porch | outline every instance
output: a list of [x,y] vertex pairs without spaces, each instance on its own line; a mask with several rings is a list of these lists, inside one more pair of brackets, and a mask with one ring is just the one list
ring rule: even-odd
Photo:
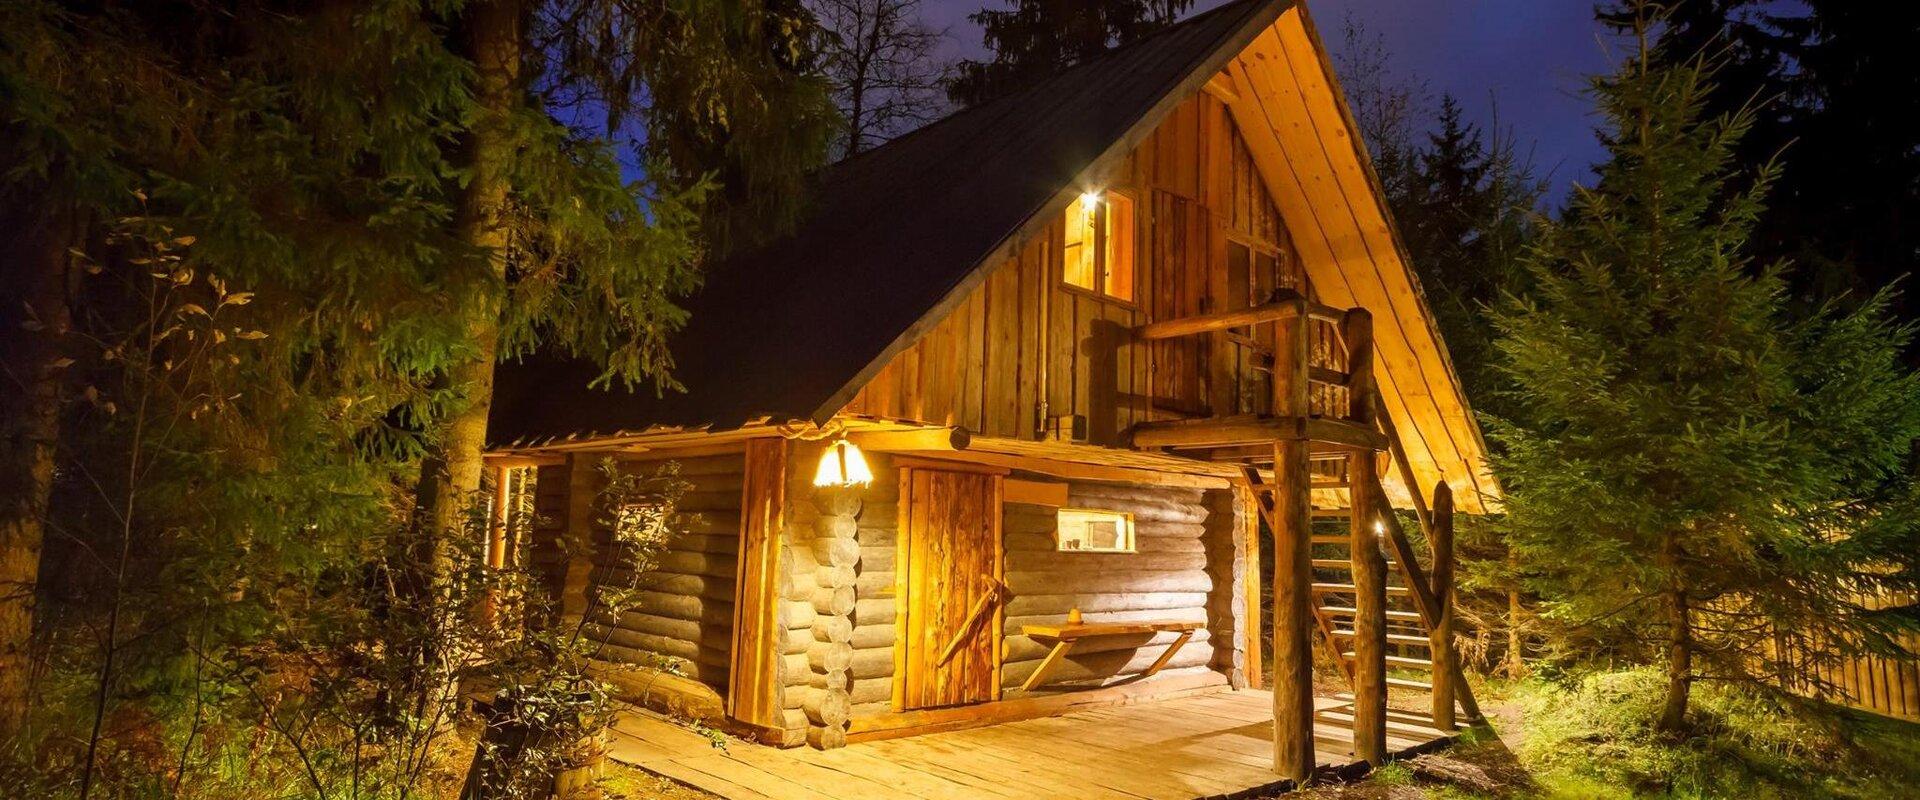
[[[734,740],[723,750],[714,748],[707,739],[648,711],[625,715],[615,729],[611,758],[733,800],[856,800],[1065,797],[1122,800],[1188,800],[1192,798],[1248,796],[1288,788],[1289,782],[1273,771],[1272,695],[1243,688],[1075,710],[1059,715],[901,738],[861,741],[834,750],[780,749]],[[1317,775],[1366,770],[1352,753],[1351,700],[1316,696],[1315,750]],[[1441,746],[1452,738],[1415,713],[1390,712],[1387,724],[1387,751],[1401,757]]]

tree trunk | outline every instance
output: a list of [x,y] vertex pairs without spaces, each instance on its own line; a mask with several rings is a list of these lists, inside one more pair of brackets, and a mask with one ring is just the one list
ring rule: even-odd
[[1659,563],[1666,571],[1670,587],[1666,593],[1668,620],[1667,690],[1661,715],[1655,729],[1665,732],[1676,733],[1685,730],[1691,680],[1692,642],[1689,600],[1678,570],[1680,552],[1677,539],[1670,537],[1663,547]]
[[[484,289],[505,280],[508,231],[503,214],[510,192],[509,173],[515,147],[511,118],[521,99],[518,77],[523,45],[521,3],[516,0],[496,0],[471,5],[464,21],[464,45],[475,68],[476,119],[465,144],[469,179],[458,201],[456,222],[460,239],[486,255],[489,282],[474,292],[463,309],[472,358],[447,368],[437,387],[459,394],[451,412],[436,424],[416,490],[416,525],[400,552],[399,585],[405,614],[439,614],[440,588],[449,568],[448,538],[461,535],[480,488],[487,423],[490,410],[504,296]],[[404,645],[419,652],[411,655],[423,669],[415,674],[419,682],[405,689],[419,697],[433,697],[439,657],[427,641]]]
[[0,425],[4,425],[5,451],[0,456],[0,742],[20,732],[28,709],[31,641],[38,574],[54,468],[61,397],[61,341],[70,324],[66,293],[70,260],[67,250],[76,239],[78,226],[54,213],[30,220],[23,228],[40,234],[19,236],[1,257],[20,267],[0,293],[0,323],[7,331],[0,338]]

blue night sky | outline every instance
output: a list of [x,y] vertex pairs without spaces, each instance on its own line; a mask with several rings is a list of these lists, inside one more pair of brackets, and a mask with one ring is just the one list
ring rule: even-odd
[[[1435,103],[1442,92],[1458,96],[1472,121],[1486,128],[1495,122],[1514,137],[1542,177],[1551,178],[1550,204],[1557,205],[1573,183],[1588,181],[1591,165],[1603,156],[1592,132],[1595,120],[1582,93],[1586,75],[1609,70],[1619,50],[1593,20],[1593,0],[1309,0],[1308,5],[1327,45],[1337,51],[1343,46],[1342,25],[1349,15],[1371,35],[1381,36],[1397,78],[1424,83]],[[979,29],[965,18],[984,4],[1002,8],[1002,0],[924,0],[928,24],[949,31],[948,56],[969,57],[982,53]],[[1195,11],[1216,7],[1227,0],[1200,0]]]

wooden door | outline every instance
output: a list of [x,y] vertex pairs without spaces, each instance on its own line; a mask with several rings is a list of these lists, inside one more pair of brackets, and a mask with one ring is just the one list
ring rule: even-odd
[[897,557],[901,575],[898,670],[896,699],[901,710],[960,705],[998,699],[1003,593],[997,591],[1002,579],[1001,514],[1002,476],[985,472],[912,467],[901,470],[901,542]]

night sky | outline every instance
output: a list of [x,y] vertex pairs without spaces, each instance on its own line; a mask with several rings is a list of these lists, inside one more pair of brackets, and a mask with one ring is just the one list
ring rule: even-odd
[[[1310,0],[1308,5],[1328,47],[1337,51],[1343,46],[1342,26],[1349,15],[1369,33],[1381,36],[1397,76],[1425,84],[1435,103],[1442,92],[1458,96],[1472,121],[1488,128],[1497,114],[1499,127],[1512,133],[1541,176],[1551,179],[1550,203],[1556,205],[1574,182],[1588,182],[1590,166],[1601,157],[1588,101],[1582,95],[1586,75],[1609,70],[1619,52],[1617,42],[1605,40],[1593,17],[1593,0]],[[1002,7],[1002,0],[924,0],[928,24],[949,31],[948,56],[975,57],[982,53],[979,29],[965,18],[984,4]],[[1223,4],[1227,0],[1200,0],[1194,13]]]

